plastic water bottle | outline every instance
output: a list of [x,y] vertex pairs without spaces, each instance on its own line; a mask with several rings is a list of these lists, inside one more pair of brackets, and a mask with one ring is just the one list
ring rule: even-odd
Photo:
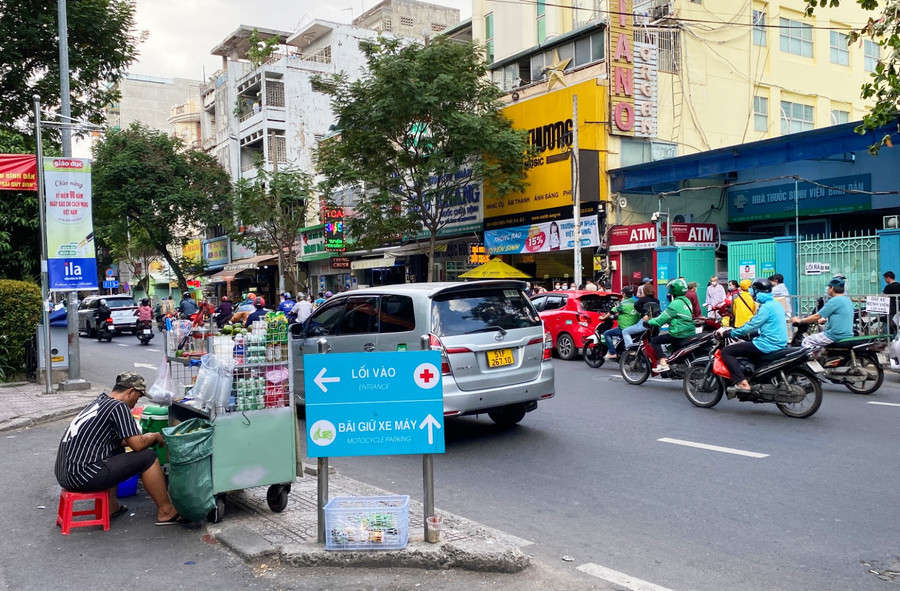
[[234,365],[244,365],[244,335],[236,335],[234,339],[235,344],[233,350]]

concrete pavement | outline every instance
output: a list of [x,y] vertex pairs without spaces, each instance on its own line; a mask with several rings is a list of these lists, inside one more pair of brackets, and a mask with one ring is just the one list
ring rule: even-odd
[[[444,516],[441,538],[437,544],[424,541],[424,512],[421,502],[411,498],[409,512],[409,542],[403,550],[354,551],[329,551],[317,541],[317,493],[316,460],[305,459],[305,474],[297,479],[288,498],[288,505],[280,514],[268,510],[266,498],[267,487],[258,487],[227,494],[225,517],[219,524],[206,524],[207,531],[247,561],[277,555],[283,563],[299,567],[323,566],[446,569],[455,568],[478,571],[508,573],[519,572],[529,566],[530,559],[521,549],[528,543],[459,516],[436,510]],[[0,432],[32,427],[39,424],[72,417],[103,390],[98,388],[82,391],[56,391],[47,395],[42,385],[28,382],[0,384]],[[329,498],[339,496],[387,496],[391,493],[332,472],[329,476]]]

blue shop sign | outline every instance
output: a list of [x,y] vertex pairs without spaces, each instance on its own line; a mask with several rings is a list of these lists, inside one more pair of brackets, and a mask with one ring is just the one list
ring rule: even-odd
[[[871,198],[869,194],[849,192],[847,191],[871,191],[872,182],[870,174],[855,175],[818,180],[814,183],[802,181],[797,184],[797,209],[800,217],[849,212],[871,210]],[[792,219],[795,215],[795,184],[792,182],[758,188],[744,187],[728,191],[728,222],[736,222],[782,219]]]
[[443,396],[440,353],[436,351],[326,354],[304,355],[307,439],[307,457],[330,457],[437,453],[444,453],[443,418]]

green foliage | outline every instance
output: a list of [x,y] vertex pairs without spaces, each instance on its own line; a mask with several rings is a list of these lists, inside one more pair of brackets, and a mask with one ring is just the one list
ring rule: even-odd
[[[881,3],[876,0],[855,0],[863,9],[871,11],[881,10],[880,15],[869,18],[865,25],[849,34],[849,44],[853,44],[863,37],[867,37],[880,46],[882,58],[871,75],[871,80],[862,86],[861,97],[875,101],[871,111],[863,119],[863,123],[854,130],[861,134],[894,123],[900,133],[900,3],[900,0],[885,0]],[[806,16],[812,16],[817,7],[834,7],[840,5],[840,0],[806,0]],[[883,146],[892,147],[891,133],[887,133],[868,148],[874,156]]]
[[[0,86],[3,98],[3,109],[0,115],[0,128],[8,130],[25,130],[34,123],[27,122],[33,109],[33,94],[39,95],[43,109],[56,111],[60,105],[58,21],[57,3],[40,0],[3,0],[0,11],[0,63],[16,65],[0,69]],[[99,122],[103,107],[114,101],[117,95],[114,86],[137,57],[138,36],[134,28],[135,3],[125,0],[81,0],[67,3],[68,46],[71,98],[71,116],[77,119],[89,119]]]
[[248,37],[249,47],[247,53],[247,57],[255,68],[266,61],[275,51],[281,42],[281,36],[270,37],[264,41],[260,41],[258,30],[254,29]]
[[433,257],[435,235],[448,223],[448,212],[466,191],[476,190],[485,181],[501,196],[526,187],[524,161],[530,150],[525,131],[515,130],[500,110],[499,99],[501,93],[486,74],[483,48],[476,44],[458,44],[439,36],[426,44],[404,44],[396,40],[360,41],[360,46],[367,59],[368,71],[361,79],[351,82],[345,74],[314,78],[313,88],[330,96],[340,135],[321,143],[317,155],[318,169],[324,176],[323,193],[327,196],[338,187],[352,188],[360,196],[353,217],[345,219],[345,227],[363,248],[373,248],[402,235],[425,233],[430,237],[429,258]]
[[237,183],[234,207],[235,219],[247,230],[241,233],[238,227],[232,230],[236,240],[251,247],[258,253],[279,252],[279,263],[286,278],[295,286],[299,285],[297,262],[298,253],[293,246],[299,235],[300,229],[306,225],[308,206],[313,197],[313,181],[309,174],[293,168],[281,169],[271,172],[264,169],[260,163],[255,179],[250,180],[242,178]]
[[150,245],[167,261],[175,274],[182,290],[187,290],[185,274],[189,271],[184,260],[177,256],[177,247],[197,237],[198,229],[206,226],[229,225],[231,218],[231,187],[228,175],[211,156],[194,150],[183,150],[182,141],[136,123],[123,131],[108,130],[103,140],[95,146],[93,177],[95,234],[116,252],[124,252],[132,247],[131,235],[143,246]]
[[0,382],[10,381],[23,373],[24,359],[24,343],[35,334],[35,328],[41,320],[41,288],[33,283],[21,281],[0,279],[0,301],[11,303],[0,308]]

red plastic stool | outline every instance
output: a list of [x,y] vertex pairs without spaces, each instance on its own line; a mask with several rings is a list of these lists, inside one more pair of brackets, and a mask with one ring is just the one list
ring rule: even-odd
[[[63,489],[61,493],[56,524],[61,526],[63,535],[69,535],[71,528],[86,526],[102,525],[104,531],[108,531],[110,527],[109,514],[109,499],[108,492],[77,493]],[[77,511],[73,510],[75,503],[80,501],[93,501],[93,508]],[[93,519],[77,520],[73,518],[92,515]]]

